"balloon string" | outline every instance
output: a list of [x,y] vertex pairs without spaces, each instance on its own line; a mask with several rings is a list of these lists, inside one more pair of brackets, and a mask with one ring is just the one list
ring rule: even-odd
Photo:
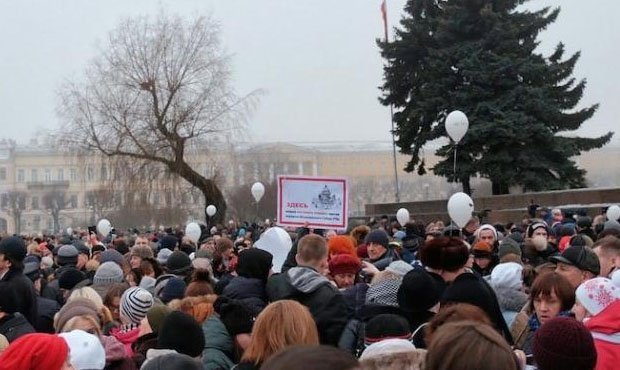
[[454,145],[454,157],[453,166],[454,182],[457,182],[456,168],[457,156],[457,149],[458,145],[456,142]]

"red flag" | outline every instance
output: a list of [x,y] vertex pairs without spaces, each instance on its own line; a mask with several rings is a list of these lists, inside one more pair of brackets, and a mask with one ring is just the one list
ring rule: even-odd
[[386,0],[383,0],[381,4],[380,11],[381,9],[383,23],[384,29],[384,33],[385,41],[388,41],[388,34],[387,15],[387,9]]

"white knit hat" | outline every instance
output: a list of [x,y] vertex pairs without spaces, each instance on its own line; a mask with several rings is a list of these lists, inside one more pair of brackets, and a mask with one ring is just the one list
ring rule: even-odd
[[104,347],[98,337],[81,330],[74,330],[72,331],[59,334],[67,343],[70,350],[70,359],[73,366],[78,370],[99,370],[104,369],[106,363]]
[[498,265],[494,268],[491,274],[491,285],[495,288],[521,289],[522,285],[522,272],[523,268],[520,264],[513,262],[506,262]]
[[366,348],[360,357],[360,360],[364,360],[385,355],[397,353],[407,352],[411,352],[416,349],[412,342],[404,339],[387,339],[372,344]]
[[598,277],[597,278],[591,279],[581,284],[576,291],[576,297],[577,299],[591,315],[596,315],[620,298],[620,287],[615,285],[609,278]]
[[139,324],[141,320],[145,317],[148,310],[152,307],[154,302],[152,294],[140,287],[133,287],[126,290],[121,297],[120,308],[120,312],[121,320],[126,324],[134,323],[135,324]]

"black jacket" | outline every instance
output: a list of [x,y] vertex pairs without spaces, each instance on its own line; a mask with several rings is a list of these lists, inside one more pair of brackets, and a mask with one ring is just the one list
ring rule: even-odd
[[37,332],[45,333],[49,333],[51,334],[55,333],[54,324],[54,317],[56,313],[60,310],[60,306],[56,300],[49,299],[41,297],[37,297],[37,304],[38,314],[36,322],[34,326]]
[[4,335],[10,343],[22,336],[28,334],[36,332],[34,329],[22,314],[16,313],[14,314],[10,314],[0,319],[0,334]]
[[465,272],[457,277],[453,282],[446,287],[441,301],[442,305],[445,303],[468,303],[479,307],[485,312],[499,333],[502,334],[509,344],[513,345],[513,340],[510,331],[505,322],[496,296],[493,290],[484,279],[473,273]]
[[221,295],[225,297],[242,301],[252,312],[256,316],[264,309],[267,304],[267,294],[265,288],[265,283],[263,280],[252,278],[248,278],[241,276],[233,278],[223,290]]
[[296,300],[307,307],[315,320],[319,334],[321,344],[337,345],[341,334],[347,323],[348,317],[347,307],[342,296],[335,286],[326,278],[310,267],[293,267],[285,273],[273,276],[269,280],[267,284],[267,294],[271,302],[286,299]]
[[10,269],[1,280],[7,282],[8,282],[14,291],[17,299],[16,302],[16,310],[22,314],[28,321],[32,325],[36,325],[37,317],[37,296],[32,281],[24,275],[22,270]]

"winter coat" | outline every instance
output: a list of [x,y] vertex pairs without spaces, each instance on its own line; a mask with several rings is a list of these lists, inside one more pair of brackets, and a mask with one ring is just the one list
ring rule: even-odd
[[12,268],[3,276],[2,281],[8,282],[15,293],[16,299],[16,310],[24,316],[32,326],[36,325],[37,319],[37,296],[32,281],[24,275],[22,270]]
[[113,336],[100,335],[100,340],[104,348],[105,352],[106,363],[105,370],[134,370],[138,368],[135,363],[127,354],[124,345]]
[[115,337],[119,341],[124,345],[127,356],[131,358],[133,355],[132,344],[138,339],[139,333],[139,327],[135,327],[129,330],[124,330],[120,327],[115,327],[110,332],[111,336]]
[[55,333],[54,322],[54,317],[56,313],[60,310],[60,306],[56,300],[49,299],[38,296],[36,300],[37,300],[37,308],[38,314],[36,322],[34,326],[37,332],[45,333],[49,333],[51,334]]
[[155,349],[157,346],[158,335],[155,333],[150,333],[139,337],[132,345],[133,355],[133,360],[137,367],[141,367],[144,362],[145,362],[148,349]]
[[536,267],[547,262],[548,262],[549,257],[559,254],[557,247],[553,244],[549,243],[546,249],[542,251],[537,251],[532,242],[530,238],[525,238],[523,245],[523,261],[531,266]]
[[340,291],[343,297],[348,311],[347,317],[353,317],[358,319],[362,318],[360,312],[365,303],[366,295],[369,285],[365,283],[359,283]]
[[503,318],[502,313],[495,294],[493,290],[487,282],[482,278],[473,273],[465,272],[456,277],[454,281],[446,287],[442,298],[441,303],[468,303],[477,306],[483,310],[489,317],[494,326],[500,334],[502,334],[509,344],[513,344],[513,340],[510,331]]
[[506,324],[510,329],[517,315],[528,302],[528,295],[519,290],[510,289],[506,287],[495,287],[494,289],[500,308],[503,317]]
[[267,295],[265,287],[265,282],[262,280],[254,278],[248,278],[241,276],[233,278],[223,290],[221,295],[225,297],[242,301],[252,312],[254,315],[258,315],[265,307],[267,304]]
[[32,325],[28,322],[24,316],[19,313],[15,313],[13,314],[9,314],[4,317],[0,320],[0,334],[4,335],[10,343],[22,336],[28,334],[36,332]]
[[395,261],[400,260],[400,258],[398,254],[394,249],[394,248],[389,247],[387,250],[382,256],[375,260],[372,260],[368,261],[370,262],[380,271],[382,271],[389,266],[389,264]]
[[514,346],[519,349],[522,349],[530,332],[530,328],[528,324],[530,315],[529,310],[523,309],[516,315],[511,326],[511,333],[514,340]]
[[205,339],[205,348],[202,355],[202,362],[204,370],[230,370],[234,365],[231,359],[233,351],[233,341],[222,322],[217,315],[212,315],[203,323],[202,327]]
[[402,315],[404,318],[403,312],[398,307],[374,304],[368,304],[361,307],[359,318],[350,319],[343,330],[338,342],[338,347],[358,357],[359,357],[364,349],[365,329],[367,322],[378,315],[385,314],[391,314]]
[[620,300],[617,300],[602,311],[583,323],[591,331],[597,352],[597,357],[596,370],[610,370],[617,369],[620,362]]
[[347,308],[342,295],[330,281],[312,268],[303,266],[291,268],[285,273],[273,276],[269,280],[267,284],[267,293],[270,301],[272,302],[284,299],[290,299],[295,300],[307,307],[315,320],[319,334],[321,344],[327,344],[336,346],[348,319],[347,314]]

